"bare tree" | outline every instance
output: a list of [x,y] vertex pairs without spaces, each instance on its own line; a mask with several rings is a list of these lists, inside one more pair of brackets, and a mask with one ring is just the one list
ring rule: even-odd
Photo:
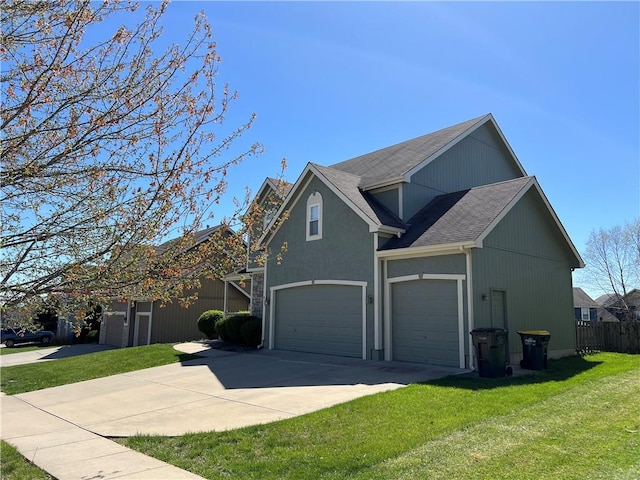
[[624,318],[633,319],[634,315],[624,298],[629,292],[640,285],[640,219],[636,219],[622,226],[615,226],[611,228],[592,231],[588,239],[584,256],[587,266],[583,275],[587,282],[596,287],[605,293],[613,293],[615,305],[620,309]]
[[[241,235],[229,235],[226,228],[199,245],[193,236],[212,218],[212,209],[225,193],[227,170],[249,156],[260,154],[262,147],[256,143],[238,148],[236,140],[251,127],[255,114],[238,127],[228,127],[224,122],[229,106],[238,95],[217,82],[219,60],[209,24],[203,14],[196,16],[193,28],[178,45],[162,46],[162,22],[168,2],[136,12],[138,6],[127,1],[51,0],[35,1],[5,0],[1,8],[2,33],[0,40],[2,99],[0,122],[2,132],[0,190],[2,232],[0,240],[0,300],[22,305],[51,298],[105,299],[110,297],[168,299],[176,293],[195,287],[199,276],[219,277],[246,255]],[[160,249],[154,247],[172,236],[178,239]],[[246,198],[235,202],[239,212]]]

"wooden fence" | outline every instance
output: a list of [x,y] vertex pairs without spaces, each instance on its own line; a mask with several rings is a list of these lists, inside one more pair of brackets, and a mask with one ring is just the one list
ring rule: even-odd
[[640,353],[640,322],[635,321],[629,322],[600,322],[576,321],[576,347],[578,351],[604,351],[626,353]]

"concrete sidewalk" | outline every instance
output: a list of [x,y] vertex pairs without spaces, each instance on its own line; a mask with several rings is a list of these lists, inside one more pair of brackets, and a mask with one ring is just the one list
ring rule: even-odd
[[[95,344],[77,344],[75,345],[69,345],[42,347],[36,350],[31,350],[20,353],[20,346],[12,347],[12,353],[8,354],[0,355],[0,367],[14,366],[45,361],[51,361],[63,358],[114,349],[112,346]],[[2,348],[8,348],[3,346]]]
[[0,402],[2,413],[0,437],[17,448],[22,455],[58,480],[117,479],[121,480],[130,479],[142,480],[147,479],[202,479],[196,475],[129,449],[37,408],[18,398],[0,394]]

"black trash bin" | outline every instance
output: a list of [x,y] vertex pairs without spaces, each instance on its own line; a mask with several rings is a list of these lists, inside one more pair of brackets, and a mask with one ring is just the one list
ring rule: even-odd
[[523,358],[519,365],[524,369],[537,370],[542,370],[547,368],[547,360],[548,344],[551,336],[549,332],[544,330],[533,330],[531,331],[517,331],[521,338],[523,350]]
[[476,328],[471,333],[477,357],[479,377],[495,378],[507,376],[507,368],[506,349],[508,337],[508,331],[500,328]]

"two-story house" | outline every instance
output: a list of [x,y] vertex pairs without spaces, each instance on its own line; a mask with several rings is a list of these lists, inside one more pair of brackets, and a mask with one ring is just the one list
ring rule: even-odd
[[284,252],[280,255],[268,255],[256,272],[262,276],[261,291],[253,291],[261,299],[264,347],[383,360],[398,360],[473,368],[474,352],[469,332],[478,326],[508,328],[512,362],[522,358],[518,330],[543,329],[551,332],[550,357],[575,353],[571,270],[584,266],[581,258],[534,176],[528,176],[491,114],[487,115],[327,167],[310,163],[283,196],[269,225],[255,242],[271,252]]

